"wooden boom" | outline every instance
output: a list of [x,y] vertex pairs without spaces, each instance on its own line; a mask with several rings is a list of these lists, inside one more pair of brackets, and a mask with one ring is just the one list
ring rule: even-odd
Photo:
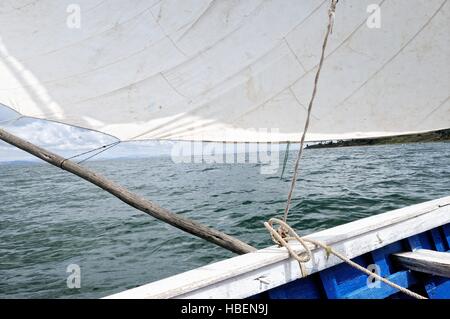
[[255,248],[231,236],[171,212],[144,198],[111,181],[97,173],[89,169],[42,148],[24,140],[0,128],[0,139],[57,167],[76,175],[108,192],[127,204],[158,219],[184,231],[239,254],[242,254],[257,250]]

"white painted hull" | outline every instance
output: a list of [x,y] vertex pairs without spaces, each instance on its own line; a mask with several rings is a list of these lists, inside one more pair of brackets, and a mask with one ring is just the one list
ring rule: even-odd
[[[255,296],[292,282],[302,277],[310,276],[342,263],[340,259],[334,256],[327,257],[326,253],[323,249],[311,247],[313,256],[312,260],[304,264],[307,273],[302,275],[298,262],[291,258],[284,247],[271,246],[251,253],[224,260],[113,295],[105,298],[225,298],[246,298]],[[376,215],[312,234],[305,237],[325,243],[349,258],[354,258],[377,250],[392,244],[445,225],[450,224],[450,196],[434,200]],[[297,253],[303,250],[299,244],[293,242],[292,245]]]

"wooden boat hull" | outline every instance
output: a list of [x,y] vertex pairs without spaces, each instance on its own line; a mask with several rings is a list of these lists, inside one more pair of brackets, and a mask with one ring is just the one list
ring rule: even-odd
[[[393,243],[352,259],[360,265],[374,269],[371,265],[376,265],[380,275],[397,284],[431,299],[450,299],[450,278],[449,278],[407,270],[394,259],[393,254],[408,251],[413,251],[417,249],[425,249],[443,252],[450,252],[450,224],[447,224]],[[250,298],[287,299],[370,299],[399,298],[409,298],[407,295],[383,283],[376,284],[364,274],[345,263],[342,263],[306,277],[302,278],[253,296]]]
[[[284,247],[271,246],[260,250],[214,263],[107,297],[115,299],[134,298],[180,298],[184,299],[203,298],[284,298],[289,299],[300,298],[304,299],[325,298],[333,299],[342,298],[403,298],[407,296],[384,283],[371,281],[368,276],[344,263],[334,255],[329,256],[325,250],[319,247],[310,247],[312,255],[311,260],[303,264],[304,272],[299,266],[298,262],[292,258]],[[305,236],[307,238],[324,243],[349,258],[401,286],[406,287],[428,298],[450,298],[450,278],[429,273],[436,264],[437,274],[450,274],[450,196],[399,209],[362,219]],[[425,249],[430,254],[439,254],[444,261],[441,265],[434,260],[430,260],[429,267],[421,265],[423,272],[409,269],[398,260],[397,253],[415,252],[419,249]],[[291,247],[298,253],[304,251],[303,247],[296,242],[290,242]]]

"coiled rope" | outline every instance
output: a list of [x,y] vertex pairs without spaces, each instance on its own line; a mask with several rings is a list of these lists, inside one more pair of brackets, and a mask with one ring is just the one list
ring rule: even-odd
[[[294,171],[289,192],[283,217],[283,220],[272,218],[263,224],[269,232],[273,241],[277,244],[286,248],[291,256],[298,261],[303,278],[307,273],[304,264],[312,259],[312,252],[306,243],[309,243],[322,248],[326,251],[327,257],[332,254],[356,269],[414,298],[421,299],[428,299],[406,288],[400,286],[377,274],[372,272],[349,259],[329,246],[314,240],[300,237],[287,223],[287,219],[298,175],[299,165],[303,153],[304,143],[307,131],[309,127],[310,117],[317,90],[318,83],[325,56],[325,52],[329,36],[332,33],[334,22],[336,6],[339,0],[331,0],[330,7],[328,13],[328,25],[327,30],[322,47],[321,57],[315,77],[313,92],[308,107],[307,115],[304,128],[300,142],[300,146],[295,163]],[[296,253],[289,244],[290,239],[298,241],[305,250],[300,254]],[[278,230],[274,228],[274,224],[279,224]]]
[[[286,223],[281,220],[272,217],[269,221],[264,223],[265,226],[271,235],[273,241],[278,244],[286,248],[291,256],[298,261],[300,266],[302,277],[306,276],[307,274],[304,264],[312,259],[312,254],[311,250],[306,243],[310,243],[325,250],[327,257],[331,254],[334,255],[354,268],[400,291],[416,299],[428,299],[408,289],[398,285],[391,281],[369,270],[354,262],[349,258],[334,250],[332,247],[315,240],[301,237]],[[287,242],[292,240],[297,240],[303,247],[305,251],[298,255]],[[273,227],[276,222],[288,233],[285,237],[282,237],[279,232]]]

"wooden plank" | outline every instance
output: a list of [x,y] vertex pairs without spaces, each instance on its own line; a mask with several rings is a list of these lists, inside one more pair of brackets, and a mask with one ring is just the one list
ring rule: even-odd
[[257,250],[255,248],[233,237],[189,219],[171,212],[144,198],[111,181],[97,173],[87,168],[51,152],[26,141],[0,128],[0,139],[18,148],[59,168],[67,171],[103,189],[127,204],[139,210],[182,230],[220,246],[236,253],[246,253]]
[[[227,259],[132,289],[106,297],[110,298],[245,298],[287,283],[300,278],[300,272],[298,262],[290,258],[285,248],[273,246],[251,253]],[[325,243],[332,246],[336,250],[350,258],[356,257],[392,243],[446,224],[450,222],[450,196],[399,209],[346,224],[305,236]],[[333,256],[327,258],[327,254],[321,249],[314,248],[312,261],[304,264],[308,275],[333,266],[343,261]],[[292,243],[293,249],[298,252],[304,251],[302,247],[296,243]]]
[[404,267],[408,269],[424,273],[450,278],[450,253],[446,252],[441,252],[423,249],[419,249],[412,252],[406,252],[393,254],[393,256],[398,263]]

